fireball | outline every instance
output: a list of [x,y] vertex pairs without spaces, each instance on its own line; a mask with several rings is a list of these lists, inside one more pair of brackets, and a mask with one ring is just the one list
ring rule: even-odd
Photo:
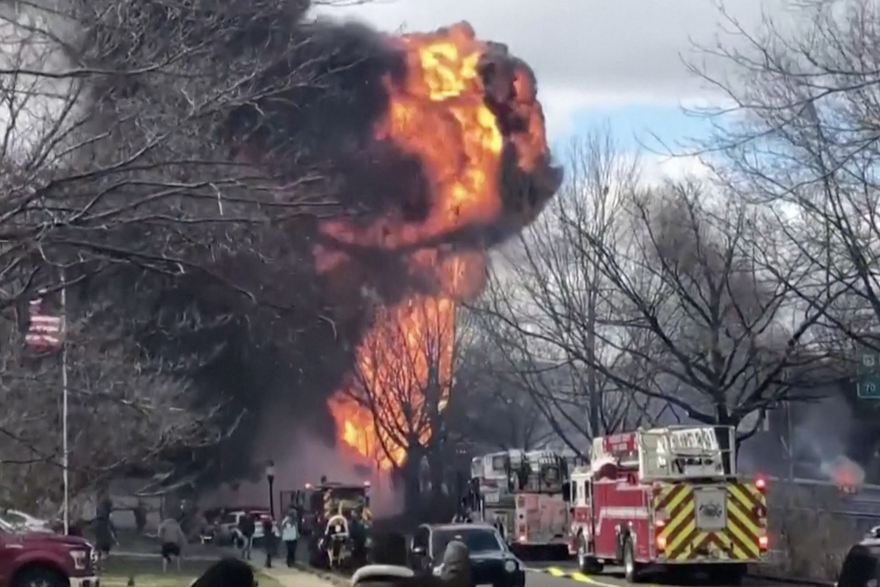
[[428,202],[424,214],[387,213],[367,221],[342,218],[327,220],[320,225],[321,242],[314,248],[317,266],[323,272],[344,271],[344,262],[357,251],[381,251],[386,259],[400,259],[398,280],[409,285],[406,294],[389,300],[381,294],[388,284],[378,283],[370,290],[374,307],[372,323],[356,349],[354,373],[328,402],[339,439],[384,469],[403,465],[409,443],[429,444],[436,412],[445,409],[452,382],[455,303],[475,297],[483,287],[485,249],[503,240],[533,220],[561,183],[561,171],[551,165],[544,129],[544,120],[533,75],[524,63],[511,57],[503,45],[480,41],[466,22],[430,33],[405,35],[387,40],[400,55],[404,75],[387,74],[382,81],[388,97],[387,108],[372,130],[375,143],[391,145],[400,156],[416,161]]

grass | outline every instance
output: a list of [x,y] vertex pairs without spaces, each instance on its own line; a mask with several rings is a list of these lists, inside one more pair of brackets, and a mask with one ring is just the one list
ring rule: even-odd
[[[101,576],[101,585],[109,587],[127,587],[132,579],[135,587],[189,587],[212,563],[212,561],[183,559],[179,572],[175,562],[169,565],[167,573],[162,573],[162,562],[159,557],[139,558],[116,556],[111,555],[104,565],[104,570]],[[258,577],[259,587],[283,587],[276,580],[261,573]]]

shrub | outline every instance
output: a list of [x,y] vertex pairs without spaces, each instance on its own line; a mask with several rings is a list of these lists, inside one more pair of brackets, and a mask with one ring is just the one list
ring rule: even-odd
[[763,573],[782,576],[832,582],[836,580],[844,557],[849,547],[860,539],[864,530],[857,521],[836,513],[841,510],[840,494],[835,488],[817,485],[812,486],[777,482],[768,489],[768,517],[771,555],[769,564],[760,566],[753,570],[759,574]]

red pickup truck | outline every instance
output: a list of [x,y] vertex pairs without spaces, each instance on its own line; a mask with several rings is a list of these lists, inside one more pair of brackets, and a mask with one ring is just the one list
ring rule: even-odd
[[0,524],[0,587],[99,587],[99,580],[97,576],[97,554],[93,547],[83,538],[44,532],[17,531],[7,524]]

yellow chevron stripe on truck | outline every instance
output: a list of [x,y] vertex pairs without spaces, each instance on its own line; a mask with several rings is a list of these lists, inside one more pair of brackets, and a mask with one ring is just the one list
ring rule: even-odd
[[[655,486],[652,503],[655,520],[655,543],[659,558],[668,562],[683,563],[694,563],[710,561],[749,562],[760,562],[766,550],[766,495],[753,483],[736,481],[716,484],[667,483]],[[697,492],[704,490],[714,490],[725,489],[726,522],[723,528],[715,530],[697,528]]]
[[332,493],[330,490],[324,489],[322,493],[323,507],[323,519],[328,520],[337,513],[334,507],[334,501]]

